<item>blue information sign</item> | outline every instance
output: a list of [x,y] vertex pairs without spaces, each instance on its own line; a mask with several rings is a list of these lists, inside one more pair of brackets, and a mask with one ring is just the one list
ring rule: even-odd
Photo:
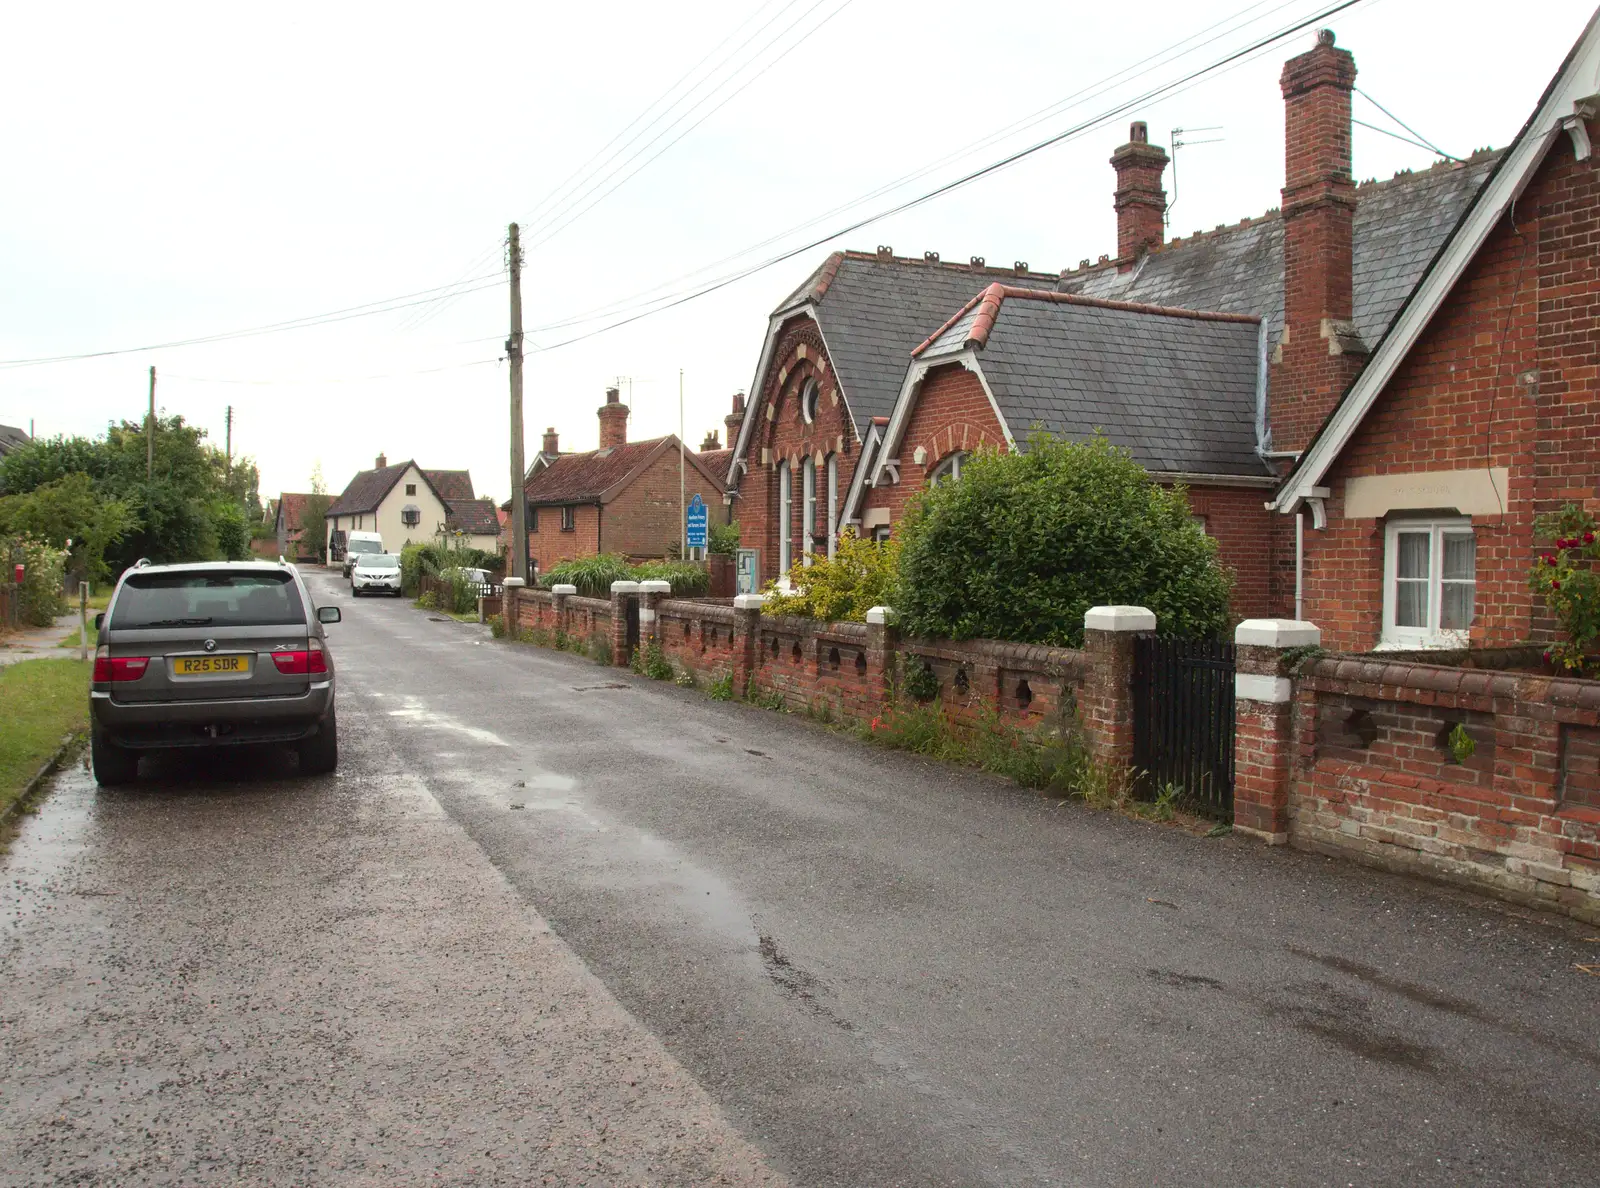
[[692,497],[686,509],[686,542],[689,547],[706,547],[708,528],[708,509],[701,496],[697,494]]

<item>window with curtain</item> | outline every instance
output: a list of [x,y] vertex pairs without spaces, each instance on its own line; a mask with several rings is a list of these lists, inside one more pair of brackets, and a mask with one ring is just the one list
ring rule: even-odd
[[802,560],[807,567],[811,564],[813,555],[817,508],[816,469],[814,459],[808,456],[802,463]]
[[788,573],[792,563],[792,479],[790,465],[786,460],[779,464],[779,572],[780,576]]
[[1447,519],[1404,519],[1391,522],[1386,530],[1383,644],[1390,647],[1449,647],[1466,645],[1475,610],[1476,548],[1470,519],[1451,518]]
[[828,454],[825,465],[826,498],[827,504],[827,556],[831,559],[835,554],[838,532],[838,474],[837,455]]

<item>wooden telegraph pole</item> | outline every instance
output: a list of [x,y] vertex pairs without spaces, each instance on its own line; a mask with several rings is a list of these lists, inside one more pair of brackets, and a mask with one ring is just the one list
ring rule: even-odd
[[226,408],[225,423],[225,481],[231,481],[231,429],[233,416],[231,405]]
[[153,364],[149,369],[149,398],[146,430],[147,442],[147,482],[153,479],[153,457],[155,430],[155,401],[156,369]]
[[524,489],[523,366],[523,342],[521,296],[521,257],[518,225],[512,222],[509,226],[508,257],[510,281],[510,335],[506,344],[510,378],[510,410],[511,544],[509,562],[512,576],[527,582],[529,574],[529,562]]

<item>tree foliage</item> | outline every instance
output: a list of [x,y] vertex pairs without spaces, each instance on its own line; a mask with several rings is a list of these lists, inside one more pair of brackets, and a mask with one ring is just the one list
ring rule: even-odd
[[1216,544],[1192,521],[1184,489],[1159,487],[1128,453],[1099,437],[1072,443],[1039,433],[1022,453],[977,452],[964,464],[960,481],[941,481],[917,497],[903,526],[896,607],[909,634],[962,639],[980,637],[1071,646],[1081,645],[1084,613],[1095,605],[1141,605],[1155,612],[1162,634],[1211,637],[1228,628],[1231,576],[1217,561]]
[[66,475],[21,494],[0,496],[0,535],[28,535],[57,549],[70,550],[71,564],[92,581],[102,581],[110,576],[105,561],[106,550],[122,539],[134,522],[134,510],[121,500],[101,498],[88,475],[80,472]]
[[175,415],[156,418],[153,463],[147,470],[147,435],[143,423],[126,421],[109,427],[103,438],[59,437],[33,441],[0,460],[0,493],[8,507],[7,516],[27,517],[50,539],[103,542],[98,558],[73,556],[91,572],[119,572],[143,556],[159,563],[248,557],[249,523],[260,516],[258,472],[248,457],[231,463],[206,441],[206,432]]

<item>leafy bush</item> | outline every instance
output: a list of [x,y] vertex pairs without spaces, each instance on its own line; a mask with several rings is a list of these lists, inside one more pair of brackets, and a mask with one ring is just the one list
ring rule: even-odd
[[621,554],[598,554],[558,563],[540,577],[541,584],[547,588],[563,583],[574,585],[582,596],[602,598],[610,597],[611,583],[618,581],[664,580],[670,582],[674,596],[690,597],[704,594],[709,588],[709,572],[699,563],[667,560],[646,562],[635,567]]
[[1159,487],[1126,451],[1098,436],[1076,444],[1038,433],[1024,453],[977,452],[964,464],[960,482],[940,482],[917,496],[903,527],[896,607],[909,634],[961,639],[977,637],[1072,646],[1081,645],[1084,612],[1096,605],[1140,605],[1154,611],[1163,633],[1200,637],[1217,635],[1228,627],[1231,576],[1217,561],[1216,543],[1191,521],[1185,491]]
[[598,554],[558,563],[542,575],[541,583],[547,588],[557,584],[573,584],[581,596],[601,598],[609,597],[612,581],[636,580],[633,569],[624,556],[617,554]]
[[[35,537],[18,536],[0,540],[0,559],[8,567],[20,563],[25,566],[24,578],[20,591],[19,608],[21,621],[31,626],[50,626],[57,615],[63,614],[68,609],[63,594],[67,553]],[[3,579],[9,581],[12,573],[6,572]]]
[[733,674],[729,672],[711,681],[708,687],[708,694],[713,701],[731,701],[733,694]]
[[458,567],[447,570],[443,576],[450,584],[450,604],[447,609],[456,614],[466,614],[476,610],[479,591],[477,584],[469,580],[468,576],[463,569]]
[[850,528],[841,533],[834,558],[815,557],[809,567],[798,561],[788,575],[794,594],[782,594],[774,583],[769,583],[763,613],[800,615],[821,620],[865,622],[867,610],[879,605],[895,605],[896,570],[899,563],[899,545],[892,541],[880,542],[859,539]]
[[1600,557],[1600,548],[1595,517],[1582,507],[1568,504],[1561,512],[1535,518],[1535,535],[1554,538],[1554,551],[1542,555],[1529,574],[1529,586],[1555,615],[1566,638],[1551,645],[1544,659],[1572,673],[1582,673],[1588,655],[1600,637],[1600,577],[1595,574],[1593,562]]
[[704,594],[709,590],[710,582],[709,571],[699,563],[679,561],[651,561],[635,567],[633,580],[665,580],[671,583],[671,593],[677,597],[691,597]]
[[708,529],[707,552],[713,554],[736,556],[740,543],[740,529],[737,522],[725,524],[711,524]]
[[72,540],[72,557],[78,569],[92,581],[103,581],[112,576],[105,562],[106,549],[121,540],[134,523],[134,509],[120,500],[103,498],[86,473],[72,473],[23,493],[0,497],[0,534],[27,535],[61,549]]
[[416,604],[419,608],[431,610],[439,609],[438,600],[434,591],[430,590],[425,592],[416,600]]

